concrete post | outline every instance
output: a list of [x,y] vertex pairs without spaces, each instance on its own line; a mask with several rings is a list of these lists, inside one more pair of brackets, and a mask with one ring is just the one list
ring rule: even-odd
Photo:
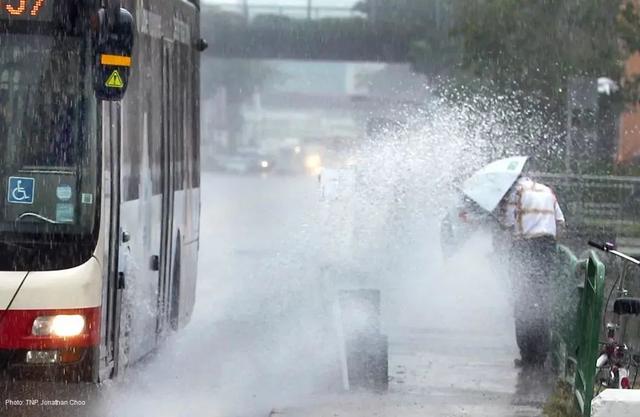
[[591,417],[628,417],[637,415],[640,408],[640,390],[612,389],[606,389],[592,401],[592,406]]

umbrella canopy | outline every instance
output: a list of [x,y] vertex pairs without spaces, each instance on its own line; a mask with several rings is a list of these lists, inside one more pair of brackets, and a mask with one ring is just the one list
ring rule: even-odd
[[494,210],[520,175],[529,157],[527,156],[517,156],[499,160],[492,162],[476,172],[468,179],[463,183],[462,190],[465,195],[474,201],[482,208],[490,212]]

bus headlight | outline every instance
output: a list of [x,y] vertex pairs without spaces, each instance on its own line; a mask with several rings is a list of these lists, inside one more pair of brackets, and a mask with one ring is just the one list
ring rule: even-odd
[[81,315],[57,315],[55,316],[43,316],[35,318],[32,328],[32,334],[36,336],[46,336],[69,337],[80,335],[83,331],[85,327],[85,318]]

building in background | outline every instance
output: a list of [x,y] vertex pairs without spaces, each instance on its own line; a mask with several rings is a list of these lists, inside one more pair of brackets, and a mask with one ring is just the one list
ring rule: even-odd
[[203,97],[201,104],[201,159],[205,167],[209,165],[213,160],[218,152],[229,147],[229,129],[226,92],[225,88],[218,88],[207,97]]
[[[622,163],[628,163],[640,160],[640,106],[636,104],[633,109],[623,113],[620,119],[619,130],[619,142],[617,152],[617,162]],[[625,63],[625,72],[628,77],[640,75],[640,54],[635,54]]]
[[243,111],[244,124],[243,135],[243,144],[268,150],[284,141],[304,143],[352,143],[360,141],[366,136],[367,126],[372,119],[385,118],[405,119],[411,107],[423,105],[428,95],[426,78],[412,72],[408,64],[353,63],[288,61],[269,61],[269,65],[277,75],[256,93],[253,100],[245,104]]
[[320,142],[337,137],[349,139],[357,137],[360,133],[353,117],[347,86],[348,67],[355,64],[332,62],[282,61],[266,61],[275,75],[256,92],[252,100],[246,103],[243,108],[243,144],[268,150],[285,141],[291,142],[294,138],[300,142]]

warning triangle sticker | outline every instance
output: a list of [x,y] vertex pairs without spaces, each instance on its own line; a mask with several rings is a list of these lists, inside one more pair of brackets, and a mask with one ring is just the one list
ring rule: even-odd
[[107,87],[116,88],[122,88],[124,87],[124,83],[118,71],[119,70],[114,70],[108,78],[105,84]]

